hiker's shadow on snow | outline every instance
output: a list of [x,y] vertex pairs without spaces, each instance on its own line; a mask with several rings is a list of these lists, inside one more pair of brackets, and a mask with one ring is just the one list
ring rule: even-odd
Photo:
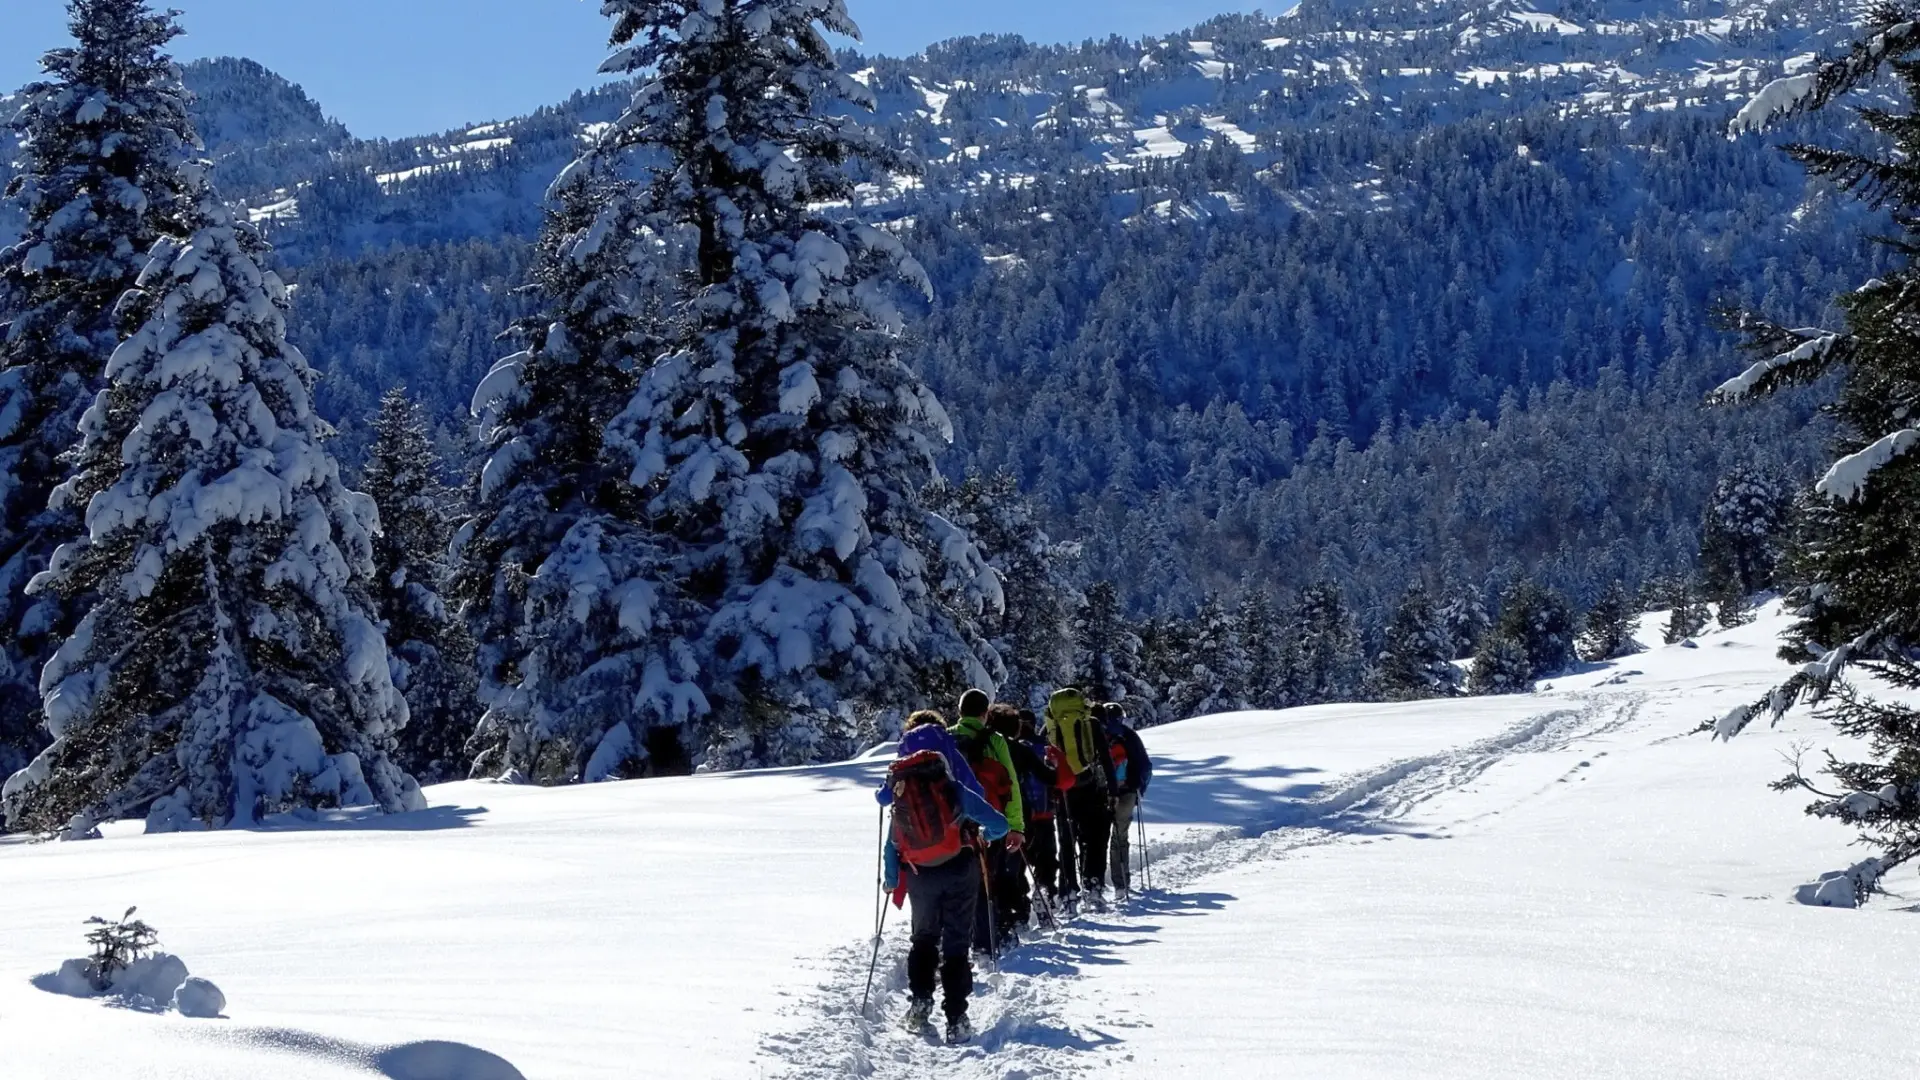
[[1035,938],[1002,957],[1001,970],[1031,976],[1078,976],[1087,968],[1125,966],[1132,949],[1153,944],[1163,927],[1155,921],[1134,921],[1144,917],[1193,917],[1221,911],[1238,897],[1223,892],[1155,892],[1138,895],[1114,916],[1128,920],[1109,922],[1095,916],[1083,916],[1068,924],[1059,935]]

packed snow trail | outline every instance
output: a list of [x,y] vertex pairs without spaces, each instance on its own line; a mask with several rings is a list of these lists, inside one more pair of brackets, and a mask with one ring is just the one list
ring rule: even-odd
[[[1319,795],[1281,803],[1270,815],[1241,827],[1171,828],[1171,837],[1151,839],[1155,888],[1104,912],[1084,911],[1057,932],[1033,936],[1000,958],[997,970],[979,971],[972,1015],[978,1035],[970,1046],[958,1049],[898,1030],[895,1021],[905,1002],[905,930],[896,923],[887,931],[882,970],[865,1017],[857,1011],[871,953],[868,943],[842,950],[831,978],[808,1005],[818,1018],[807,1030],[770,1036],[765,1049],[786,1064],[793,1080],[851,1076],[891,1077],[1030,1078],[1078,1075],[1103,1065],[1088,1053],[1109,1042],[1096,1027],[1075,1028],[1065,1007],[1090,989],[1080,976],[1087,967],[1128,963],[1125,952],[1155,947],[1153,920],[1195,916],[1220,908],[1219,896],[1194,887],[1213,874],[1247,863],[1283,859],[1302,849],[1393,834],[1413,810],[1442,793],[1466,786],[1508,755],[1555,750],[1627,726],[1638,716],[1643,694],[1603,695],[1528,719],[1497,736],[1454,749],[1399,761],[1345,778]],[[1161,767],[1172,773],[1186,763],[1170,756]],[[1138,1020],[1116,1015],[1110,1025]]]

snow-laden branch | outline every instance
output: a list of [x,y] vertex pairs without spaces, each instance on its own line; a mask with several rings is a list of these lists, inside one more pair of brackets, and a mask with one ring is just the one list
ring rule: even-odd
[[1710,399],[1717,403],[1732,404],[1749,398],[1777,373],[1796,367],[1824,362],[1843,339],[1842,335],[1809,328],[1793,331],[1795,335],[1805,339],[1798,347],[1752,364],[1739,375],[1723,383],[1712,392]]
[[1822,495],[1841,501],[1852,501],[1860,497],[1873,473],[1920,445],[1920,429],[1906,428],[1883,437],[1864,449],[1836,461],[1815,487]]
[[1818,109],[1872,78],[1885,62],[1920,49],[1920,23],[1902,16],[1900,21],[1882,23],[1877,32],[1855,44],[1846,55],[1826,60],[1814,71],[1774,80],[1760,90],[1737,114],[1729,127],[1729,138],[1762,132],[1777,121]]

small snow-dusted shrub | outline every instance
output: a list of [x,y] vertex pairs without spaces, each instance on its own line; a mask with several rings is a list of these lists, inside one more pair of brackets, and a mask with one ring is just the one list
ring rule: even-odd
[[116,976],[147,956],[157,943],[157,931],[145,922],[134,918],[137,907],[130,907],[118,920],[110,921],[97,916],[89,918],[86,925],[96,927],[85,936],[93,951],[87,962],[86,974],[95,991],[105,992],[114,985]]

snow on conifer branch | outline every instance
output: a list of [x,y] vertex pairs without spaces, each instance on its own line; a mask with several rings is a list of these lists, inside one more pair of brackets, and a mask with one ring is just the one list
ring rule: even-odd
[[1857,40],[1845,55],[1825,60],[1813,71],[1777,79],[1765,86],[1741,109],[1729,126],[1730,137],[1763,132],[1777,122],[1821,108],[1840,96],[1872,79],[1884,65],[1920,49],[1920,7],[1905,1],[1878,3],[1867,13],[1866,34]]

